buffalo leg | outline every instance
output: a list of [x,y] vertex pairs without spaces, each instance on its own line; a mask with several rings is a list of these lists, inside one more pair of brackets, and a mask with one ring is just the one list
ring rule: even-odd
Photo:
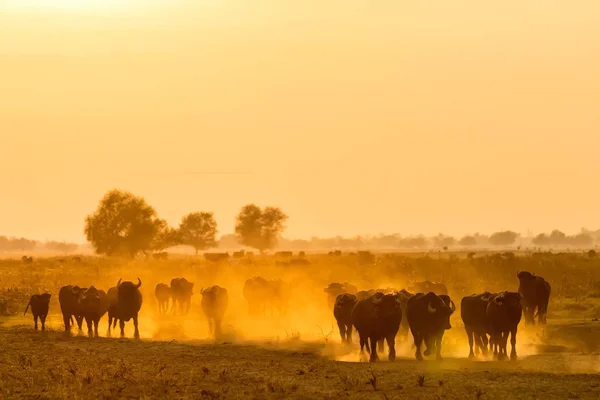
[[386,337],[387,344],[389,349],[389,361],[395,361],[396,357],[395,344],[395,335],[391,334]]
[[99,319],[95,319],[94,322],[94,329],[95,337],[98,337],[99,335],[98,331]]
[[517,329],[515,326],[515,328],[511,330],[511,357],[510,355],[511,360],[516,360],[517,358],[516,345],[516,341]]
[[111,337],[111,326],[113,322],[113,317],[109,312],[108,319],[108,326],[107,337]]
[[47,315],[48,314],[42,314],[40,317],[42,327],[42,331],[45,331],[45,322]]
[[435,345],[432,339],[431,335],[425,335],[424,338],[424,340],[426,348],[424,352],[423,353],[424,356],[430,356]]
[[136,314],[133,318],[134,328],[134,338],[139,339],[140,335],[139,336],[138,321],[138,317]]
[[38,316],[36,315],[33,316],[34,322],[34,330],[38,331]]
[[84,330],[82,329],[83,325],[83,316],[75,316],[76,321],[78,326],[78,330],[80,331]]
[[122,339],[125,335],[124,331],[125,323],[123,320],[119,320],[120,330],[120,336]]
[[480,335],[480,339],[482,343],[482,348],[481,346],[482,354],[485,356],[487,356],[488,350],[488,338],[486,333],[484,333]]
[[92,327],[93,322],[91,318],[89,317],[85,317],[85,321],[87,325],[88,331],[88,337],[93,337],[93,325]]
[[473,348],[474,339],[473,341],[474,332],[473,330],[469,328],[465,325],[465,330],[467,334],[468,338],[469,348],[470,346],[469,358],[474,358],[475,356]]
[[67,315],[63,313],[63,318],[65,329],[66,332],[70,332],[70,321],[71,323],[70,315]]
[[349,324],[346,328],[346,332],[347,340],[346,338],[347,343],[351,344],[352,342],[352,324]]
[[413,330],[414,343],[416,348],[415,357],[419,361],[423,360],[423,356],[421,353],[421,345],[423,341],[423,336],[419,333],[415,333]]
[[444,333],[442,330],[442,332],[434,336],[434,340],[436,351],[436,358],[437,360],[441,360],[443,359],[441,355],[442,340],[443,338]]
[[338,322],[338,326],[340,335],[341,337],[342,343],[345,343],[346,341],[346,327],[344,323],[340,322]]
[[377,345],[379,341],[375,338],[371,336],[370,338],[371,350],[370,358],[370,362],[375,362],[379,360],[377,352]]

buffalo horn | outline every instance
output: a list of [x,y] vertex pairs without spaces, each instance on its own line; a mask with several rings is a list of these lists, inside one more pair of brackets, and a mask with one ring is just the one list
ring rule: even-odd
[[136,288],[139,288],[140,287],[142,283],[139,277],[138,278],[138,285],[137,283]]
[[123,278],[120,278],[116,286],[118,288],[120,286],[122,279]]
[[453,301],[451,299],[450,304],[450,308],[453,313],[456,309],[456,307]]
[[428,303],[428,312],[432,314],[435,314],[437,310],[431,306],[431,303]]
[[482,296],[480,299],[484,302],[487,302],[485,303],[489,302],[489,299],[491,298]]
[[382,298],[373,297],[372,302],[375,304],[380,304],[382,300]]

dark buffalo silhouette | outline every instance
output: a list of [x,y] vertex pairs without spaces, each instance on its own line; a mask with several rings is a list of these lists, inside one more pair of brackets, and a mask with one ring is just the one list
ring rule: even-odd
[[287,314],[287,308],[289,300],[290,290],[289,284],[280,279],[272,280],[267,280],[259,276],[255,276],[246,281],[243,290],[243,294],[248,303],[248,314],[253,316],[260,315],[265,315],[268,311],[272,316],[277,310],[280,316]]
[[517,292],[510,292],[506,291],[492,297],[488,303],[486,311],[487,322],[491,335],[491,342],[493,346],[494,354],[499,360],[507,359],[507,344],[509,332],[511,336],[511,354],[510,358],[513,360],[517,359],[516,346],[516,338],[518,325],[522,317],[521,294]]
[[237,251],[233,252],[233,257],[239,259],[239,258],[243,258],[245,255],[245,251],[243,250],[239,251]]
[[226,289],[216,285],[201,290],[202,299],[201,304],[202,309],[208,321],[210,333],[218,339],[222,335],[222,330],[221,326],[224,315],[228,307],[228,293]]
[[[359,301],[354,308],[352,314],[352,322],[359,335],[361,354],[365,346],[370,350],[370,362],[378,361],[377,348],[377,341],[386,340],[389,348],[389,360],[394,361],[396,356],[395,349],[395,340],[402,318],[402,313],[400,304],[400,300],[395,294],[387,294],[377,293],[369,298]],[[368,342],[370,339],[370,347]]]
[[359,302],[368,298],[376,294],[378,292],[375,290],[366,290],[368,291],[362,290],[364,291],[357,291],[355,295],[357,299],[357,302]]
[[352,312],[357,302],[355,294],[344,293],[337,296],[334,307],[333,313],[337,323],[342,341],[344,343],[352,344]]
[[541,325],[545,325],[547,321],[546,318],[551,288],[550,284],[541,277],[526,271],[520,271],[517,275],[520,283],[518,291],[523,297],[521,302],[523,309],[526,323],[531,325],[535,324],[535,312],[537,309],[538,323]]
[[484,356],[487,355],[489,342],[488,337],[489,329],[487,325],[487,319],[486,312],[489,300],[499,293],[493,294],[489,292],[485,292],[480,294],[475,294],[463,297],[461,301],[461,317],[464,324],[470,348],[469,358],[473,358],[480,350]]
[[159,314],[167,314],[169,307],[169,301],[172,295],[171,289],[168,285],[163,283],[158,283],[155,288],[155,295],[158,302],[158,308]]
[[83,316],[79,301],[80,294],[88,289],[77,286],[68,285],[62,287],[59,292],[59,301],[63,318],[66,333],[71,331],[71,325],[74,317],[77,323],[79,331],[82,331]]
[[433,350],[436,350],[436,359],[441,360],[441,346],[442,340],[445,330],[451,329],[450,317],[456,308],[454,303],[447,294],[439,296],[432,292],[426,294],[422,293],[417,293],[408,300],[407,307],[407,317],[410,329],[413,336],[416,349],[415,358],[422,361],[421,346],[424,340],[427,348],[423,355],[429,356]]
[[227,253],[204,253],[204,259],[210,262],[215,262],[215,263],[228,260],[229,258],[229,254]]
[[345,293],[352,294],[356,294],[358,290],[355,286],[347,282],[339,283],[335,282],[329,284],[325,289],[324,287],[324,292],[327,293],[327,299],[329,308],[333,309],[335,303],[338,296]]
[[185,278],[175,278],[171,280],[170,286],[172,299],[172,310],[175,314],[176,310],[177,302],[179,302],[180,311],[182,315],[188,315],[191,304],[191,299],[193,292],[194,282],[190,282]]
[[93,285],[90,288],[80,293],[79,301],[83,316],[86,322],[88,329],[88,337],[98,337],[98,325],[100,320],[108,311],[109,302],[106,293],[102,290],[96,289]]
[[425,280],[427,281],[415,282],[409,286],[408,291],[415,293],[427,293],[432,292],[437,295],[448,295],[447,287],[443,283],[435,281],[431,281]]
[[42,331],[45,331],[45,322],[47,315],[49,311],[49,305],[51,294],[46,293],[40,294],[32,295],[28,304],[25,310],[24,315],[26,314],[30,306],[34,321],[34,328],[37,332],[38,328],[38,317],[41,322]]
[[139,338],[138,319],[138,315],[143,302],[143,298],[139,289],[142,283],[138,277],[138,283],[137,285],[129,281],[123,282],[122,283],[120,278],[116,286],[117,290],[116,317],[119,319],[120,331],[120,336],[124,338],[125,334],[124,331],[125,323],[132,319],[133,319],[134,329],[134,338]]

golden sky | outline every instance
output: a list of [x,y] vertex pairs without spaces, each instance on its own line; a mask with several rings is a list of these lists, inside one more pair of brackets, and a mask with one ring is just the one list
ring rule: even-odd
[[537,232],[560,228],[568,232],[600,227],[600,199],[598,185],[600,138],[600,0],[523,0],[485,1],[229,0],[162,1],[40,0],[0,0],[0,234],[83,241],[83,220],[107,190],[117,187],[145,197],[172,225],[189,211],[213,211],[223,233],[231,232],[236,212],[246,203],[281,206],[290,216],[287,237],[392,233],[459,234],[507,229]]

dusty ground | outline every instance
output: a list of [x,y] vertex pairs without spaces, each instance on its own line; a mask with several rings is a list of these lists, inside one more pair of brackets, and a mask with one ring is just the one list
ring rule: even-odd
[[[543,336],[557,345],[539,344],[533,349],[520,346],[521,358],[516,362],[472,361],[448,350],[451,355],[441,362],[430,360],[418,362],[411,359],[409,351],[393,364],[385,361],[375,364],[359,362],[355,350],[347,350],[337,343],[337,337],[319,342],[305,342],[293,337],[281,341],[261,342],[214,343],[210,341],[172,341],[71,337],[58,330],[34,332],[31,324],[21,319],[0,318],[0,399],[42,399],[125,398],[140,399],[299,398],[338,399],[342,398],[489,399],[577,399],[600,398],[600,355],[595,352],[600,341],[600,323],[553,324]],[[561,345],[561,338],[567,338],[572,347]]]

